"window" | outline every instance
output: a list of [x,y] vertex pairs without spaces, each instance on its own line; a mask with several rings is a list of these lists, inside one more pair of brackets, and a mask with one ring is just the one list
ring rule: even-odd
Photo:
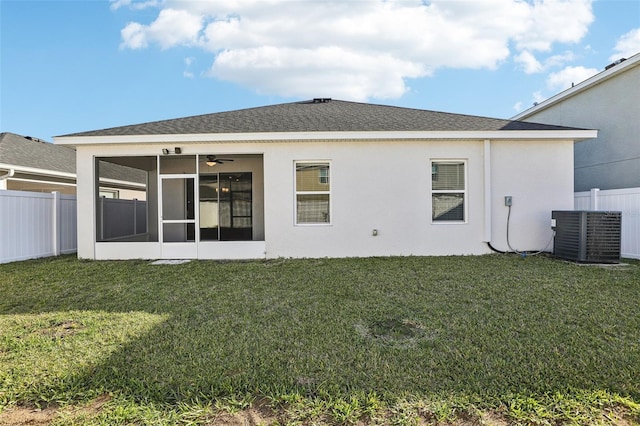
[[465,212],[466,198],[465,161],[432,161],[431,167],[432,181],[432,222],[464,222],[466,217]]
[[330,223],[330,166],[328,162],[296,162],[295,165],[296,224],[326,224]]
[[329,169],[327,168],[321,168],[323,169],[319,169],[319,183],[322,184],[329,184]]

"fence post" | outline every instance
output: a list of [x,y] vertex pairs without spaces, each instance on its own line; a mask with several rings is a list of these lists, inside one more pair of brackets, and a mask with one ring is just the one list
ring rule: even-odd
[[61,203],[61,194],[57,191],[52,192],[53,208],[52,210],[53,230],[52,240],[53,244],[53,251],[55,257],[61,254],[61,228],[62,216],[61,212],[62,208]]
[[599,210],[598,209],[598,198],[600,189],[598,188],[592,188],[590,191],[590,210],[595,211]]
[[99,234],[100,232],[98,241],[103,241],[104,239],[104,210],[105,196],[100,196],[99,199],[99,206],[98,210],[100,225],[100,229],[98,230]]
[[134,198],[133,201],[133,234],[136,235],[137,235],[137,199]]

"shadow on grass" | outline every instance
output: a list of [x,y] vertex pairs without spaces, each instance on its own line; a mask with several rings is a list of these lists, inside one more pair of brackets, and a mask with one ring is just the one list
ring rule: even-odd
[[[626,269],[586,268],[545,258],[526,259],[496,255],[479,257],[306,260],[225,263],[200,261],[181,265],[151,265],[147,262],[84,262],[67,257],[0,266],[1,319],[8,323],[17,314],[42,314],[80,323],[86,313],[104,313],[106,319],[91,330],[53,342],[52,351],[61,351],[81,334],[83,351],[55,381],[36,381],[33,395],[66,395],[71,399],[111,392],[136,400],[158,403],[186,402],[247,394],[275,396],[298,391],[306,396],[337,397],[370,390],[389,398],[449,394],[475,399],[503,401],[511,395],[539,395],[600,390],[640,399],[640,316],[637,303],[640,298],[640,268],[637,263]],[[10,354],[29,358],[34,347],[14,345],[15,336],[3,336],[0,361],[12,370]],[[130,312],[135,321],[128,322],[129,334],[116,332],[124,325],[108,317]],[[7,374],[4,386],[10,388],[19,378]]]

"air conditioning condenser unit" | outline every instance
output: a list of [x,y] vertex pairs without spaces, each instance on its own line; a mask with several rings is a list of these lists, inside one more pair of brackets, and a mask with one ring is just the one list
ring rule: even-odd
[[552,211],[552,223],[555,229],[554,248],[553,252],[556,257],[578,262],[591,263],[619,263],[621,248],[621,212],[605,211]]

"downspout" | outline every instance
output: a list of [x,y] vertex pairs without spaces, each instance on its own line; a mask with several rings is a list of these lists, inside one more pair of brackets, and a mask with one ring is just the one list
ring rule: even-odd
[[15,174],[15,169],[11,168],[5,174],[1,175],[0,176],[0,190],[6,190],[7,186],[5,181],[9,178],[14,176]]
[[9,178],[14,176],[15,174],[15,169],[11,168],[5,174],[0,176],[0,181],[5,180]]
[[493,252],[504,253],[506,252],[499,250],[492,246],[491,242],[492,236],[492,190],[491,167],[491,140],[486,139],[483,146],[484,166],[484,222],[483,233],[484,241]]

